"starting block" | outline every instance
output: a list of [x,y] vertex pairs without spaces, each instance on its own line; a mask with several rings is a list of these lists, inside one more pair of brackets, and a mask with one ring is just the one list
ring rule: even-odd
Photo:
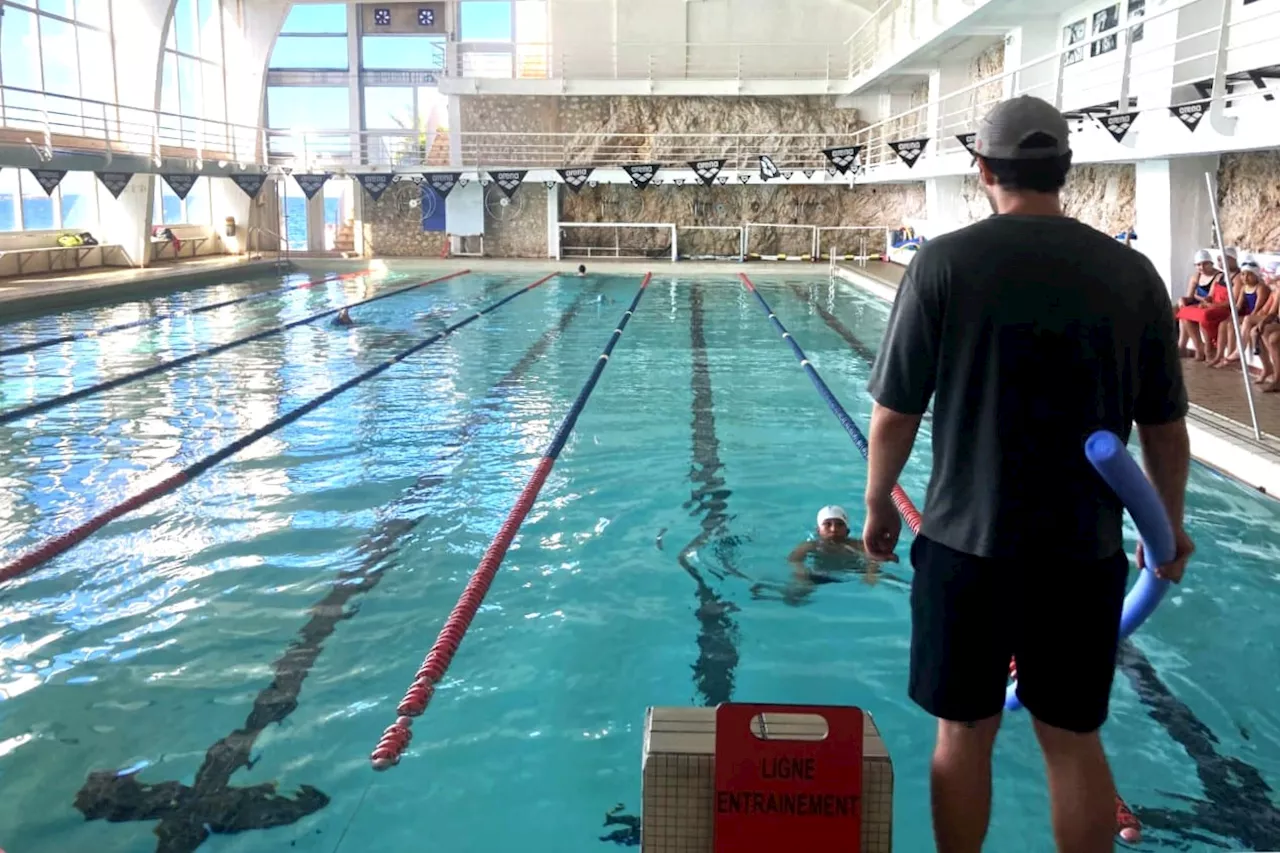
[[855,707],[728,704],[713,708],[652,707],[647,710],[644,736],[641,853],[752,853],[792,849],[815,853],[891,853],[893,780],[891,759],[870,714]]

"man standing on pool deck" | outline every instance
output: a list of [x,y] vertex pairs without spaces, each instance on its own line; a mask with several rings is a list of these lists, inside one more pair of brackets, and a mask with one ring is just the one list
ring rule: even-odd
[[864,544],[869,557],[886,560],[894,551],[902,525],[889,495],[909,456],[923,413],[934,396],[933,467],[920,534],[913,543],[911,698],[940,721],[931,772],[934,833],[940,853],[979,852],[990,820],[991,753],[1001,718],[1010,657],[1017,656],[1018,695],[1032,716],[1047,767],[1055,840],[1062,853],[1098,853],[1113,850],[1114,787],[1097,732],[1107,717],[1128,563],[1122,547],[1122,505],[1084,458],[1084,440],[1095,430],[1108,429],[1127,439],[1136,420],[1148,473],[1168,512],[1176,534],[1177,558],[1155,573],[1177,583],[1194,547],[1181,526],[1190,451],[1184,419],[1187,405],[1168,290],[1145,256],[1063,214],[1059,196],[1071,163],[1068,122],[1048,103],[1026,95],[997,104],[984,119],[974,140],[981,181],[997,215],[922,245],[903,278],[868,387],[876,402],[871,422]]

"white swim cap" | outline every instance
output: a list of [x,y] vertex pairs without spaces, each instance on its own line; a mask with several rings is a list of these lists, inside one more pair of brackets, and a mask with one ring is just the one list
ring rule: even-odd
[[1252,254],[1246,253],[1239,264],[1242,269],[1250,269],[1256,271],[1260,270],[1260,266]]
[[1194,263],[1198,264],[1208,262],[1213,263],[1213,256],[1207,249],[1201,249],[1196,252],[1194,258]]
[[826,521],[832,519],[837,519],[842,521],[848,526],[848,515],[842,507],[835,505],[829,505],[824,507],[817,513],[817,523],[819,527]]
[[1227,247],[1225,250],[1225,254],[1226,256],[1234,259],[1238,257],[1238,250],[1234,247]]

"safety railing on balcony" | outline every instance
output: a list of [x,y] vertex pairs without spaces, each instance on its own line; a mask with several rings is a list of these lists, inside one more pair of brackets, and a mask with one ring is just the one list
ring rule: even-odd
[[877,63],[895,56],[947,24],[965,16],[986,0],[884,0],[844,43],[847,58],[846,77],[855,79],[871,70]]
[[[615,133],[500,133],[432,131],[276,131],[0,86],[0,144],[30,145],[50,155],[54,150],[139,154],[156,159],[172,155],[249,164],[269,163],[295,169],[550,168],[574,165],[605,167],[646,162],[678,167],[695,160],[723,159],[723,169],[757,169],[760,154],[768,154],[781,170],[820,169],[827,165],[821,149],[836,146],[862,145],[861,165],[868,170],[902,166],[889,142],[929,137],[922,160],[963,154],[956,136],[973,131],[990,105],[1011,94],[1039,95],[1080,116],[1118,111],[1162,113],[1180,105],[1203,108],[1206,119],[1239,112],[1274,96],[1276,89],[1259,88],[1258,80],[1280,77],[1273,50],[1280,23],[1280,10],[1272,4],[1236,5],[1215,0],[1185,0],[1023,63],[850,132],[825,134]],[[616,73],[609,53],[609,74],[649,73],[647,60],[619,53]],[[825,73],[825,55],[792,73]],[[684,69],[713,68],[708,58],[693,62],[686,53]],[[530,74],[539,68],[536,58],[526,57]]]
[[184,156],[196,159],[225,160],[240,163],[261,162],[265,132],[260,128],[44,92],[12,86],[0,86],[0,144],[32,146],[44,159],[50,158],[54,150],[103,154],[109,160],[117,154],[144,156],[158,162],[164,156]]

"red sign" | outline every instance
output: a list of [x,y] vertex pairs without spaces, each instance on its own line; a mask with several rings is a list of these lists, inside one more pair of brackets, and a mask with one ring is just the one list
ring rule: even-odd
[[[810,853],[856,853],[861,850],[863,711],[852,707],[739,704],[718,705],[716,716],[714,850],[718,853],[760,853],[792,850]],[[752,719],[761,714],[813,715],[826,721],[827,736],[821,740],[789,739],[785,730],[759,736],[752,729]]]

